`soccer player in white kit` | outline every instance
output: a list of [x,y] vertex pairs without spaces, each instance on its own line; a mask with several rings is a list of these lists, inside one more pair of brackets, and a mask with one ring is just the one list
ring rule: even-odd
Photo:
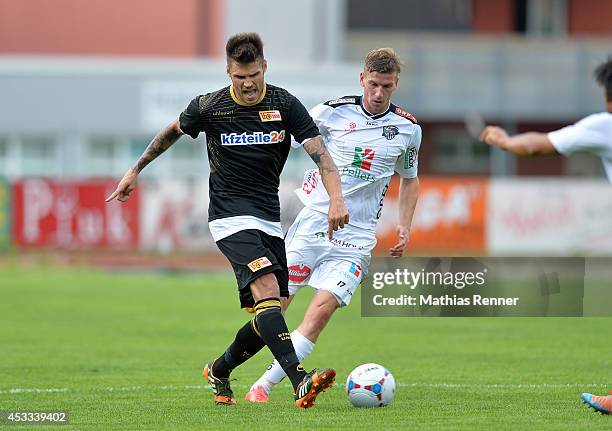
[[568,156],[575,152],[586,152],[595,154],[601,159],[608,179],[612,183],[612,55],[608,60],[597,67],[594,74],[596,80],[604,89],[607,112],[591,114],[574,124],[546,134],[542,133],[530,132],[509,136],[502,128],[495,126],[487,126],[481,134],[480,139],[486,143],[521,156],[539,156],[559,154]]
[[[597,155],[602,161],[608,179],[612,184],[612,55],[607,61],[599,65],[595,70],[594,76],[598,84],[604,88],[606,107],[606,112],[592,114],[571,125],[547,134],[531,132],[521,134],[510,137],[503,129],[493,126],[488,126],[483,130],[480,139],[486,143],[500,148],[521,156],[534,156],[560,154],[567,156],[575,152],[588,152]],[[612,391],[610,395],[599,396],[584,392],[581,397],[584,403],[596,411],[605,414],[612,414]]]
[[[406,246],[419,189],[417,174],[419,148],[421,143],[421,129],[413,116],[389,100],[397,87],[401,62],[393,50],[387,47],[370,51],[365,60],[364,69],[360,74],[360,83],[363,88],[363,96],[347,96],[317,105],[310,112],[324,139],[328,150],[341,173],[342,191],[351,220],[330,239],[326,236],[328,196],[321,184],[318,170],[306,171],[301,189],[295,190],[305,206],[289,229],[285,238],[289,273],[289,297],[284,304],[286,308],[301,287],[308,285],[316,290],[302,322],[290,335],[300,361],[312,352],[315,342],[336,309],[347,306],[366,272],[370,261],[370,254],[376,243],[376,225],[381,213],[389,182],[395,171],[400,175],[398,243],[389,250],[392,256],[401,257]],[[283,370],[275,360],[265,373],[255,382],[245,397],[253,402],[267,402],[270,390],[286,376]]]

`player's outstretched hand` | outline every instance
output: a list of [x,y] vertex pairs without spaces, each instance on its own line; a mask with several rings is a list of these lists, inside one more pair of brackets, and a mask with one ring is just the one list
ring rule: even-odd
[[330,201],[328,213],[328,238],[331,240],[333,237],[333,232],[339,229],[344,228],[344,225],[349,223],[349,214],[344,202],[344,198],[338,198]]
[[397,258],[401,257],[407,245],[409,237],[409,232],[408,228],[402,225],[398,225],[396,229],[398,236],[398,243],[391,248],[389,250],[390,255]]
[[503,129],[499,127],[495,126],[486,126],[480,135],[480,140],[490,145],[498,147],[502,149],[506,149],[506,144],[509,138],[507,132]]
[[134,190],[137,184],[137,180],[138,174],[130,169],[126,173],[121,180],[115,190],[105,201],[109,202],[116,198],[119,202],[126,202],[129,198],[130,193]]

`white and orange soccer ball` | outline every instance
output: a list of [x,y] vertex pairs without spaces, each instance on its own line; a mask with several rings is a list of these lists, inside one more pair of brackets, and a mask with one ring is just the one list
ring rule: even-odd
[[358,407],[380,407],[388,405],[393,399],[396,387],[395,380],[392,374],[384,367],[378,364],[372,363],[368,363],[359,366],[352,371],[347,378],[346,387],[348,397],[353,406]]

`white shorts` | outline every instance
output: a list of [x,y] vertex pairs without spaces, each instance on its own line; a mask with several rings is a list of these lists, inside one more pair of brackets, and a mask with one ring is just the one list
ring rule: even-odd
[[327,215],[305,207],[298,215],[292,226],[288,230],[285,241],[289,274],[289,293],[293,296],[302,286],[309,285],[315,289],[327,290],[334,295],[341,307],[349,304],[353,295],[367,271],[370,260],[370,253],[376,243],[375,233],[366,231],[349,225],[335,232],[331,241],[327,238]]

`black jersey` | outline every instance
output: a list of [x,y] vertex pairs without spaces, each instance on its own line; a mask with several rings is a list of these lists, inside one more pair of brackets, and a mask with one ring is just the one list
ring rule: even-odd
[[245,106],[234,99],[229,86],[217,91],[196,97],[180,116],[180,129],[195,139],[200,132],[205,132],[210,169],[209,190],[210,199],[209,212],[209,221],[229,217],[247,215],[275,222],[280,222],[280,207],[278,195],[280,176],[291,146],[291,135],[299,142],[319,135],[319,131],[301,102],[285,89],[267,84],[263,99],[255,105]]

